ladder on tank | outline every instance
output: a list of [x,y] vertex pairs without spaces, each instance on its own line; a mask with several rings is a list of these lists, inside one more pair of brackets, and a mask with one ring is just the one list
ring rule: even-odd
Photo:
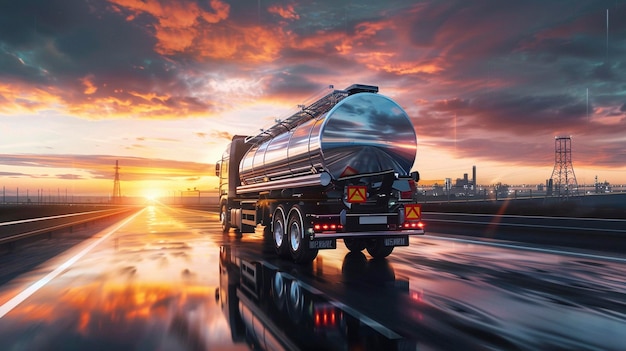
[[[270,127],[261,131],[258,135],[247,137],[245,143],[257,145],[294,128],[312,119],[316,118],[329,111],[339,102],[350,95],[364,92],[377,93],[379,87],[370,85],[354,84],[343,90],[334,90],[316,101],[307,106],[301,105],[301,110],[295,113],[284,120],[277,120],[277,123]],[[334,88],[331,84],[330,88]]]

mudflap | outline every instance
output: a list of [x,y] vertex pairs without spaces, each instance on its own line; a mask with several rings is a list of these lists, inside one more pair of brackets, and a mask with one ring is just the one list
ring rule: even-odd
[[384,246],[388,247],[393,246],[391,247],[400,246],[409,246],[409,239],[408,235],[403,235],[405,236],[398,236],[384,237],[383,242]]
[[312,249],[336,249],[337,246],[336,239],[332,238],[329,238],[325,239],[318,239],[310,240],[309,243],[309,248]]

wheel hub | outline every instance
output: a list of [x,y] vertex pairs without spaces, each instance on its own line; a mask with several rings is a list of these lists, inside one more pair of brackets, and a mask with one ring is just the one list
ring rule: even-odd
[[291,225],[290,230],[290,237],[291,247],[294,252],[299,250],[301,244],[300,227],[298,223],[294,221]]

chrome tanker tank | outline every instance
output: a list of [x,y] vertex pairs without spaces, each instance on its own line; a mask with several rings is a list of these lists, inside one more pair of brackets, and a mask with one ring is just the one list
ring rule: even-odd
[[[298,184],[297,179],[311,178],[321,174],[326,178],[326,183],[346,176],[392,170],[401,174],[409,174],[415,160],[417,144],[414,128],[406,112],[395,102],[387,97],[372,92],[360,92],[347,95],[324,112],[317,115],[310,113],[311,118],[300,124],[293,126],[287,125],[274,136],[265,140],[257,141],[244,156],[240,164],[240,179],[243,186],[271,182],[280,182],[286,188]],[[274,129],[280,127],[280,123]]]

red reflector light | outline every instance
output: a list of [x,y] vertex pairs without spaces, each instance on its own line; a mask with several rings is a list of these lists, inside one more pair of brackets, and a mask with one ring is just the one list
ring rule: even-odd
[[341,224],[333,223],[316,223],[312,225],[315,232],[332,231],[342,230],[343,226]]
[[408,221],[403,223],[402,228],[407,229],[423,229],[424,225],[422,222],[412,221]]

